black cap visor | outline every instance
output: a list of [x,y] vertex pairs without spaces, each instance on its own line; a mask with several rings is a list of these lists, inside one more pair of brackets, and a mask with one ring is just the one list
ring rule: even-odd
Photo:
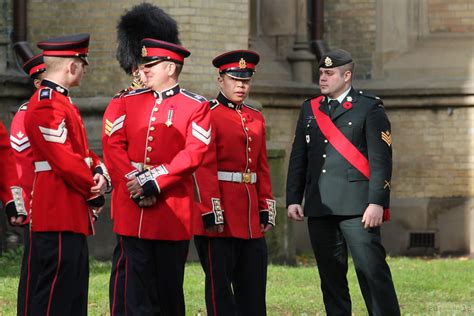
[[184,63],[170,58],[169,57],[153,56],[145,56],[147,57],[142,57],[142,62],[140,66],[142,67],[159,62],[164,61],[168,61],[173,62],[177,64],[182,64]]
[[254,71],[249,69],[247,69],[242,71],[236,70],[229,70],[220,72],[221,74],[225,74],[232,78],[236,79],[247,80],[251,79],[254,73]]

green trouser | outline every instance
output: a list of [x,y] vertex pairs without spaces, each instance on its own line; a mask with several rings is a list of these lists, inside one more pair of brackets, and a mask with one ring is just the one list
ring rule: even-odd
[[346,274],[348,269],[348,247],[352,256],[359,283],[368,311],[369,315],[381,315],[385,316],[400,315],[399,307],[389,267],[385,260],[385,250],[381,242],[380,231],[379,227],[366,230],[361,222],[361,216],[329,216],[325,217],[313,217],[308,219],[308,227],[312,246],[317,263],[326,311],[328,315],[351,315],[351,302]]

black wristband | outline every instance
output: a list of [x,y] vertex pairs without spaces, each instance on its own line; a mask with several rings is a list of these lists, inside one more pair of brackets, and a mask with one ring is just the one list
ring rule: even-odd
[[92,207],[98,208],[102,207],[105,203],[105,197],[102,195],[100,195],[92,199],[88,200],[87,199],[87,204]]

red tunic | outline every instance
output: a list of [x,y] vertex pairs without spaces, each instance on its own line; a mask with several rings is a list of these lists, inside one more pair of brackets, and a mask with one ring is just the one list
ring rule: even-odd
[[85,200],[97,197],[90,193],[91,187],[95,185],[93,178],[93,170],[99,162],[97,158],[88,148],[85,128],[78,109],[67,95],[68,90],[48,80],[43,80],[40,87],[30,99],[25,118],[25,130],[29,138],[35,164],[36,176],[33,187],[32,208],[31,212],[32,220],[32,231],[69,231],[89,235],[93,233],[92,213]]
[[[207,154],[203,166],[195,173],[201,195],[201,203],[197,205],[203,215],[216,210],[211,202],[220,196],[224,220],[224,234],[210,234],[205,231],[203,225],[203,220],[197,215],[194,220],[195,234],[200,235],[244,238],[242,239],[259,238],[263,236],[260,230],[260,220],[261,212],[268,212],[269,223],[275,224],[276,209],[271,190],[271,184],[266,149],[265,126],[263,115],[257,110],[246,105],[235,105],[231,102],[221,93],[216,100],[210,101],[212,126],[215,131],[215,137]],[[218,188],[216,186],[216,168],[219,175]],[[236,182],[240,180],[247,180],[247,182]],[[217,166],[211,162],[217,161]],[[228,181],[230,176],[234,181]]]
[[[108,162],[107,144],[108,138],[111,133],[113,126],[113,122],[117,117],[115,112],[119,110],[121,102],[120,98],[132,91],[141,88],[134,82],[132,82],[131,86],[117,93],[112,99],[107,107],[105,112],[103,116],[102,143],[102,149],[103,157],[105,165],[109,165]],[[114,217],[114,200],[112,197],[110,208],[111,215],[111,219],[115,218]],[[120,173],[113,176],[114,179],[120,178]],[[117,170],[113,170],[108,170],[109,174]]]
[[[33,155],[28,137],[27,137],[24,125],[24,121],[28,103],[21,105],[18,111],[15,115],[12,121],[10,131],[10,143],[14,151],[17,171],[23,191],[23,196],[26,208],[29,210],[31,201],[34,178],[35,177]],[[28,210],[28,216],[25,223],[29,222],[30,215]]]
[[19,215],[26,215],[25,205],[22,196],[22,191],[15,166],[15,160],[13,151],[10,145],[8,134],[7,130],[2,122],[0,120],[0,155],[1,159],[0,164],[0,200],[5,208],[8,203],[14,202]]
[[[114,232],[121,235],[157,240],[188,240],[192,237],[191,226],[192,210],[194,202],[193,183],[193,172],[201,163],[210,141],[210,121],[209,108],[204,102],[204,98],[181,89],[178,85],[160,93],[145,89],[135,90],[112,100],[104,118],[104,150],[114,189],[112,193],[112,201],[114,208]],[[157,196],[158,202],[150,207],[140,208],[132,200],[126,186],[128,179],[144,167],[152,170],[154,180],[160,192]]]

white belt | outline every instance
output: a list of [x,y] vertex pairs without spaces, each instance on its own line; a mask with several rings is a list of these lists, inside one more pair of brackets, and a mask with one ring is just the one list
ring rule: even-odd
[[[51,166],[48,161],[36,161],[35,163],[34,161],[35,168],[35,172],[51,171],[52,170]],[[91,157],[88,157],[84,158],[84,160],[85,164],[86,163],[89,168],[92,166],[93,161]]]
[[218,180],[223,181],[235,182],[240,183],[247,183],[252,184],[256,183],[257,179],[257,174],[252,172],[252,173],[229,172],[223,171],[218,171]]

